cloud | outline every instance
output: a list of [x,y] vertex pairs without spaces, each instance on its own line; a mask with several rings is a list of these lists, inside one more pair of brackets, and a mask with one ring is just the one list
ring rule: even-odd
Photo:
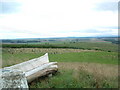
[[[109,35],[117,34],[116,28],[118,24],[118,17],[117,13],[110,9],[111,8],[109,5],[109,9],[98,11],[100,10],[93,10],[94,7],[98,5],[98,7],[100,7],[102,2],[103,3],[109,2],[109,0],[99,0],[83,0],[85,1],[77,0],[15,0],[11,2],[8,1],[10,0],[7,0],[12,6],[6,4],[3,6],[7,7],[6,11],[0,18],[0,31],[2,35],[3,38],[14,38],[33,37],[57,37],[76,36],[80,37],[81,36],[95,36],[104,34]],[[17,3],[20,3],[21,5],[20,7]],[[16,10],[20,12],[16,14]],[[112,3],[114,0],[110,0]],[[12,3],[15,2],[14,4]],[[99,3],[100,5],[97,4]],[[9,6],[9,10],[8,8]]]
[[102,3],[98,3],[97,2],[96,7],[95,9],[99,11],[118,11],[118,2],[100,2]]
[[71,31],[73,30],[65,31],[60,31],[56,32],[50,31],[45,32],[40,31],[36,32],[36,31],[31,32],[33,31],[29,31],[19,30],[20,31],[11,28],[10,32],[9,30],[10,28],[5,30],[5,27],[4,29],[5,31],[1,33],[1,38],[7,39],[10,38],[8,39],[13,38],[43,38],[58,37],[91,37],[106,36],[116,36],[118,35],[118,31],[116,27],[101,27],[97,28],[84,30],[77,30]]
[[[104,34],[103,35],[106,35],[106,36],[109,35],[109,36],[116,35],[116,36],[118,35],[118,28],[115,25],[114,27],[97,27],[97,28],[92,28],[92,29],[85,29],[85,30],[75,30],[71,32],[82,33],[85,34],[85,33],[89,33],[90,35],[93,34],[95,36]],[[96,35],[96,33],[98,34]],[[94,34],[95,34],[95,35]]]
[[10,2],[6,1],[8,2],[2,1],[0,1],[0,6],[1,4],[0,11],[1,14],[6,14],[15,13],[19,11],[20,9],[18,8],[22,5],[20,3],[16,2]]

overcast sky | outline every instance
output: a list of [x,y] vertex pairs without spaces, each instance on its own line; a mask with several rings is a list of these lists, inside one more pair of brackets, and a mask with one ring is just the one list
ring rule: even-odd
[[0,38],[2,39],[21,38],[39,38],[58,37],[80,37],[99,36],[113,36],[118,34],[118,0],[1,0],[0,3]]

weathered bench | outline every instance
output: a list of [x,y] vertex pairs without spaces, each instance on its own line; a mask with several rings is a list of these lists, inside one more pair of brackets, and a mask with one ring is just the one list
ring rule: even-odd
[[13,69],[17,70],[15,69],[20,70],[23,72],[24,72],[26,78],[28,83],[41,76],[48,75],[53,73],[57,71],[58,69],[57,62],[49,62],[48,53],[46,53],[46,54],[38,58],[33,59],[22,63],[18,64],[8,67],[3,68],[2,71],[3,73],[3,71],[8,69],[8,70],[10,69],[15,70]]

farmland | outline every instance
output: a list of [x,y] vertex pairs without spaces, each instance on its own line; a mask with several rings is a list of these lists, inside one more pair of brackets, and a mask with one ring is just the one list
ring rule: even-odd
[[38,44],[3,44],[3,48],[69,48],[76,49],[91,50],[96,50],[107,51],[111,51],[109,52],[114,51],[116,52],[118,49],[118,45],[116,44],[108,43],[104,43],[90,42],[68,42],[66,43],[59,43],[61,44],[56,43],[52,43]]
[[66,41],[66,42],[61,39],[62,41],[60,42],[59,40],[59,43],[55,41],[49,42],[44,42],[35,44],[31,43],[26,44],[26,43],[20,44],[22,43],[17,44],[19,43],[3,43],[2,56],[2,67],[10,66],[15,64],[23,62],[31,59],[36,58],[41,56],[47,52],[49,53],[49,57],[50,61],[57,61],[58,63],[59,71],[52,77],[42,77],[37,79],[29,84],[29,87],[32,88],[117,88],[118,86],[118,49],[117,44],[107,41],[100,41],[101,39],[97,42],[95,41],[90,41],[90,39],[88,43],[88,39],[84,39],[84,40],[80,42],[79,39],[77,41],[72,39]]
[[118,63],[118,59],[117,55],[118,56],[116,52],[107,52],[103,51],[87,50],[71,49],[47,49],[41,48],[43,49],[38,48],[34,49],[35,48],[28,49],[30,48],[20,48],[10,49],[6,48],[8,49],[3,49],[3,55],[2,53],[3,61],[3,67],[6,66],[7,66],[18,63],[34,58],[38,57],[42,55],[46,52],[50,53],[49,54],[50,61],[65,62],[92,62],[107,64],[116,64]]

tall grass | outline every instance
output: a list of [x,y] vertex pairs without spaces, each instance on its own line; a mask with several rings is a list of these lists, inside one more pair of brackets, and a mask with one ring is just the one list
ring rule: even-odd
[[77,72],[74,70],[67,70],[63,69],[65,70],[59,70],[59,73],[58,73],[52,77],[51,78],[45,77],[43,81],[43,77],[36,80],[29,84],[30,88],[117,88],[118,86],[119,85],[115,83],[118,83],[117,80],[119,78],[115,77],[117,78],[107,78],[100,76],[102,77],[97,77],[97,79],[94,75],[83,70],[77,71]]
[[50,61],[57,61],[59,70],[53,77],[44,77],[46,78],[40,77],[42,78],[37,79],[31,83],[29,85],[30,88],[117,88],[118,86],[118,75],[117,71],[118,53],[116,52],[99,51],[91,50],[72,49],[52,49],[30,48],[7,48],[3,48],[2,56],[3,66],[3,67],[8,66],[10,66],[19,63],[24,62],[24,61],[39,57],[45,53],[48,52]]

